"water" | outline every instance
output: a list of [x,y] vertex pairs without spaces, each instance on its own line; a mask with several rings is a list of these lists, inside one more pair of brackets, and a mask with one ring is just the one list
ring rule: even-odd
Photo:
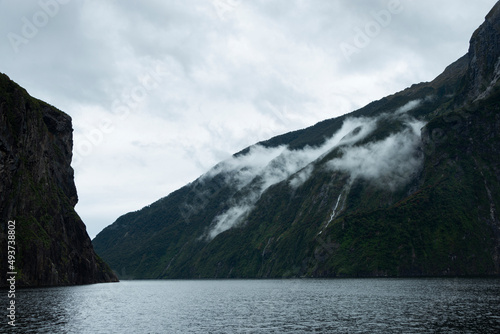
[[[17,325],[14,330],[8,326],[5,315],[0,326],[0,332],[5,333],[236,333],[476,333],[500,333],[500,280],[490,279],[347,279],[309,280],[197,280],[175,281],[124,281],[117,283],[70,287],[23,289],[16,291]],[[1,290],[2,310],[7,304],[7,291]]]

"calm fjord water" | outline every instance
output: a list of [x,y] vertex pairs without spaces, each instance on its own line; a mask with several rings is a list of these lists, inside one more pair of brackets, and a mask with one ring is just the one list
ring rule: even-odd
[[[340,279],[324,280],[304,279],[300,280],[249,280],[123,281],[119,283],[68,287],[21,289],[16,292],[17,317],[15,330],[8,325],[5,306],[0,332],[37,333],[389,333],[500,333],[500,279]],[[1,291],[2,305],[7,306],[7,291]]]

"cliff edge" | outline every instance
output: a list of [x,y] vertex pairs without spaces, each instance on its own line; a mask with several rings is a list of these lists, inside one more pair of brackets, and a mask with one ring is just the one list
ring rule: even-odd
[[84,284],[117,281],[116,277],[106,264],[95,253],[84,224],[74,209],[78,199],[73,177],[73,170],[70,165],[72,157],[72,125],[70,116],[47,104],[30,96],[25,90],[11,80],[5,75],[0,73],[0,247],[0,286],[7,286],[6,276],[8,272],[17,272],[16,286],[46,286]]

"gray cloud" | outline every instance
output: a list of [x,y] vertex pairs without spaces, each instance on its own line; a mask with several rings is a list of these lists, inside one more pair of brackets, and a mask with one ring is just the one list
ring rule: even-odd
[[406,185],[418,172],[422,165],[424,157],[421,148],[421,129],[426,123],[412,118],[406,115],[406,113],[422,104],[423,100],[413,100],[396,110],[393,114],[385,113],[379,116],[378,119],[389,118],[398,118],[404,121],[406,126],[404,130],[389,136],[377,142],[371,142],[364,145],[351,147],[346,145],[342,149],[342,156],[328,162],[328,167],[333,170],[347,172],[351,177],[351,182],[358,178],[362,178],[373,182],[384,189],[394,190],[401,186]]
[[373,181],[381,187],[393,190],[402,185],[405,185],[419,170],[423,161],[423,154],[418,150],[420,146],[420,134],[415,133],[412,128],[417,127],[424,124],[415,123],[408,129],[404,131],[390,136],[380,141],[363,146],[345,149],[341,158],[330,161],[329,166],[334,170],[338,170],[349,173],[353,179],[361,178]]
[[[275,135],[305,127],[327,118],[338,116],[420,81],[431,80],[450,63],[465,53],[470,36],[496,1],[492,0],[468,1],[402,1],[404,10],[348,63],[338,46],[343,42],[352,42],[357,28],[364,28],[373,18],[371,12],[387,9],[387,1],[264,1],[222,0],[152,1],[44,0],[2,0],[0,4],[0,69],[38,98],[45,100],[70,114],[73,118],[75,146],[81,145],[104,120],[110,120],[114,126],[78,165],[75,170],[80,202],[77,207],[92,236],[123,213],[141,208],[201,175],[216,163],[247,146]],[[127,99],[142,77],[159,64],[165,69],[164,80],[135,107],[130,117],[119,120],[113,113],[113,101]],[[22,34],[24,18],[30,21],[43,9],[40,4],[59,3],[58,11],[16,52],[8,38],[9,33]]]

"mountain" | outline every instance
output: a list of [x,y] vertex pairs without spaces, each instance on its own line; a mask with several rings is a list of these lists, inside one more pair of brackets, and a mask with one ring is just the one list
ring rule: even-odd
[[46,103],[32,97],[22,88],[12,81],[5,75],[0,73],[0,258],[0,286],[7,286],[7,272],[16,272],[16,286],[42,286],[65,285],[117,281],[116,277],[107,264],[96,255],[84,224],[74,210],[78,199],[73,177],[73,170],[70,165],[72,156],[72,130],[71,117]]
[[249,147],[220,163],[196,180],[141,210],[123,215],[97,235],[93,242],[95,249],[122,278],[235,278],[399,276],[435,276],[500,275],[500,106],[500,33],[500,4],[497,3],[471,38],[469,51],[431,82],[417,84],[341,117],[326,120],[308,128],[281,135]]

